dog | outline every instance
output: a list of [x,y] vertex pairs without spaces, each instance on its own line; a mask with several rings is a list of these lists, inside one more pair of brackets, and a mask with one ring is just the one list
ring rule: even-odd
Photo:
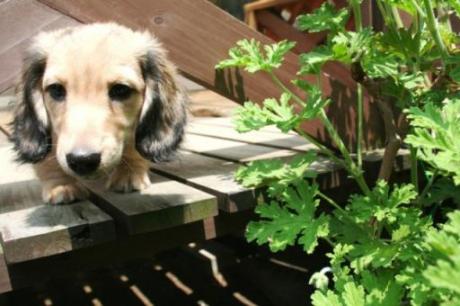
[[17,105],[15,109],[11,137],[19,162],[32,163],[37,176],[42,184],[43,201],[53,204],[67,203],[87,198],[89,193],[83,184],[84,180],[105,179],[107,188],[119,192],[128,192],[145,189],[150,183],[148,172],[150,162],[160,162],[170,160],[181,143],[187,118],[187,96],[177,81],[177,72],[159,41],[147,32],[135,31],[114,23],[97,23],[41,33],[35,37],[23,60],[23,72]]

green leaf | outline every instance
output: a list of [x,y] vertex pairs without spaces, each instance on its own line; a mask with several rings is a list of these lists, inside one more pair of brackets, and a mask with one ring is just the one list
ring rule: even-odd
[[446,100],[442,107],[430,103],[426,104],[424,108],[412,107],[407,111],[413,131],[406,139],[407,143],[418,149],[418,157],[425,161],[438,170],[444,176],[451,177],[456,185],[460,185],[460,139],[458,136],[460,132],[460,99]]
[[365,304],[365,296],[364,289],[362,286],[358,286],[357,287],[355,283],[346,283],[344,287],[344,291],[342,295],[342,297],[344,301],[344,305],[351,306],[364,306]]
[[262,107],[251,102],[246,102],[243,106],[236,109],[234,123],[238,132],[246,132],[254,130],[258,130],[266,126],[272,125],[276,125],[279,129],[285,133],[296,128],[302,119],[294,112],[294,107],[290,104],[291,94],[283,93],[280,98],[279,101],[273,98],[269,98],[264,100]]
[[359,32],[343,32],[339,33],[332,38],[333,47],[332,45],[333,58],[346,64],[350,64],[359,60],[370,48],[372,41],[372,31],[370,28],[366,28]]
[[449,72],[449,76],[456,82],[460,82],[460,65],[459,67],[455,67],[454,69]]
[[310,74],[319,74],[323,65],[328,61],[334,59],[333,53],[328,47],[324,46],[320,46],[307,53],[300,54],[300,71],[297,73],[301,75]]
[[379,221],[385,221],[393,224],[397,219],[400,213],[399,206],[407,204],[417,196],[413,185],[409,184],[400,186],[395,185],[392,192],[390,194],[390,189],[386,182],[381,180],[377,184],[372,191],[372,196],[356,195],[350,196],[350,204],[347,208],[357,223],[367,223],[373,216]]
[[427,268],[423,273],[423,275],[433,287],[443,291],[443,300],[449,303],[460,300],[460,282],[456,281],[460,279],[460,211],[455,211],[448,215],[449,220],[446,224],[442,225],[440,230],[433,230],[428,233],[426,240],[432,249],[431,254],[434,259],[434,263]]
[[332,292],[332,291],[328,290],[325,294],[317,289],[311,297],[312,303],[313,306],[344,306],[340,301],[337,295]]
[[348,19],[348,14],[347,9],[343,8],[337,11],[334,6],[327,2],[325,2],[321,7],[313,11],[313,13],[299,16],[296,21],[297,28],[302,31],[315,32],[319,32],[329,30],[333,32],[337,32],[339,30],[344,28],[344,26]]
[[312,162],[316,160],[316,154],[311,151],[304,154],[299,154],[286,163],[278,159],[262,160],[252,161],[246,166],[240,167],[237,171],[235,176],[237,181],[238,181],[246,187],[251,188],[251,187],[268,186],[270,193],[274,195],[278,194],[286,188],[290,184],[296,181],[316,177],[316,172],[310,170]]
[[253,40],[245,40],[237,41],[237,46],[230,49],[229,52],[229,58],[220,62],[215,68],[220,69],[235,67],[244,69],[250,73],[254,73],[260,71],[265,71],[270,72],[274,69],[280,67],[284,59],[284,56],[295,46],[295,42],[286,41],[286,40],[269,45],[264,45],[262,50],[260,42]]
[[259,245],[268,243],[270,248],[273,252],[283,250],[288,246],[292,246],[297,242],[303,246],[306,252],[311,253],[317,245],[318,238],[327,236],[329,218],[322,214],[317,218],[315,218],[315,212],[320,200],[316,199],[318,191],[318,185],[310,185],[305,181],[300,181],[295,183],[292,187],[288,187],[280,196],[280,201],[281,205],[274,201],[269,204],[257,205],[256,212],[262,219],[258,221],[253,221],[248,224],[246,235],[248,241],[256,241]]

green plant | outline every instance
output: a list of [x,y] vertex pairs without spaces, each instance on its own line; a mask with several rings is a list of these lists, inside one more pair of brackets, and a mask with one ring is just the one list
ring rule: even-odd
[[[268,202],[257,206],[256,211],[260,218],[247,226],[247,239],[262,244],[268,244],[272,251],[284,250],[288,246],[300,244],[307,253],[313,253],[320,239],[331,245],[330,262],[334,282],[329,282],[324,269],[312,275],[311,282],[318,288],[311,298],[313,305],[460,305],[460,213],[449,214],[450,221],[443,225],[449,212],[457,208],[460,198],[460,142],[457,137],[460,133],[460,56],[456,47],[460,39],[451,29],[449,15],[460,14],[459,0],[376,0],[377,5],[384,20],[385,31],[377,31],[362,24],[360,0],[349,0],[349,6],[338,10],[328,2],[311,14],[302,16],[296,21],[300,30],[311,32],[328,31],[326,43],[300,56],[298,79],[284,85],[276,75],[276,69],[280,67],[286,54],[295,46],[288,40],[264,46],[253,40],[242,40],[229,51],[229,58],[215,66],[220,69],[236,67],[252,73],[267,73],[283,92],[280,98],[268,98],[260,105],[248,101],[236,112],[236,130],[243,132],[259,129],[268,125],[276,125],[282,132],[295,131],[317,147],[317,152],[301,155],[288,162],[274,160],[251,162],[236,173],[237,180],[247,187],[266,186]],[[328,61],[337,61],[349,67],[351,75],[357,83],[357,147],[353,151],[348,148],[324,110],[333,101],[321,93],[321,70]],[[382,114],[387,139],[378,180],[370,183],[364,179],[362,159],[363,123],[363,89],[373,98]],[[346,203],[337,203],[319,190],[310,166],[314,160],[327,157],[346,170],[359,186],[360,192],[350,196]],[[401,146],[406,146],[411,152],[411,180],[403,184],[390,184],[394,161]],[[338,150],[338,154],[301,129],[301,122],[319,118]],[[401,10],[411,16],[412,24],[405,28],[399,14]],[[355,31],[346,31],[345,26],[349,16],[354,16]],[[316,75],[317,82],[311,85],[302,78],[308,74]]]

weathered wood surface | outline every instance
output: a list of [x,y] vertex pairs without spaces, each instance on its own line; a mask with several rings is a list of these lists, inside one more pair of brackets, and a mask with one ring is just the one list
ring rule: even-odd
[[114,239],[115,235],[114,225],[112,219],[93,204],[87,201],[65,206],[58,206],[44,205],[41,198],[41,188],[39,182],[35,179],[29,166],[19,165],[13,162],[11,147],[0,147],[0,168],[2,172],[0,176],[0,241],[2,245],[5,258],[8,263],[20,262],[36,258],[58,254],[72,250],[97,244]]
[[288,157],[294,155],[299,152],[260,145],[251,144],[238,141],[222,139],[208,136],[203,136],[195,134],[187,134],[184,143],[183,142],[182,149],[208,156],[220,158],[235,161],[244,162],[248,162],[256,160],[275,158]]
[[[271,42],[268,38],[253,30],[207,1],[201,0],[192,1],[184,0],[151,1],[147,0],[123,1],[96,1],[78,0],[74,1],[56,0],[39,0],[51,7],[84,23],[99,21],[114,21],[138,29],[149,29],[162,41],[168,50],[171,58],[186,76],[207,87],[214,88],[225,95],[237,100],[242,101],[248,97],[257,101],[261,100],[268,95],[279,96],[280,91],[273,86],[269,76],[252,76],[243,72],[232,72],[227,75],[223,73],[216,73],[214,67],[218,62],[227,56],[229,47],[233,47],[236,41],[246,37],[255,38],[263,42]],[[285,68],[280,73],[280,77],[286,81],[295,77],[297,57],[292,55],[287,58]]]
[[292,133],[281,133],[277,130],[265,128],[258,131],[253,131],[245,133],[240,133],[236,131],[234,127],[230,126],[213,124],[207,124],[200,119],[191,121],[187,128],[188,133],[198,135],[215,137],[216,138],[230,140],[237,140],[243,143],[258,144],[263,144],[264,146],[297,151],[306,151],[313,150],[317,147],[307,142],[304,138]]
[[5,259],[2,247],[0,243],[0,294],[4,292],[7,292],[12,290],[12,286],[10,276],[7,265]]
[[229,212],[234,212],[252,207],[256,204],[256,198],[255,191],[251,189],[247,189],[238,184],[234,179],[234,173],[240,165],[236,163],[188,152],[181,152],[173,162],[152,165],[154,171],[173,179],[186,183],[191,186],[215,195],[218,199],[219,209]]
[[21,71],[22,56],[30,41],[33,36],[41,31],[50,30],[72,25],[79,24],[74,20],[61,14],[34,0],[14,0],[0,3],[0,27],[1,31],[0,36],[0,93],[16,84]]
[[167,179],[158,175],[151,175],[152,185],[146,189],[139,192],[123,194],[110,192],[99,186],[91,188],[94,191],[95,195],[92,199],[95,203],[113,216],[119,226],[118,230],[132,234],[136,234],[146,232],[150,232],[182,225],[211,217],[217,215],[217,200],[213,195],[203,192],[173,180]]

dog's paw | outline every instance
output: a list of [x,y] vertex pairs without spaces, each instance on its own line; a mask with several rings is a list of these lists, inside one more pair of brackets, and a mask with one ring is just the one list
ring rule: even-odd
[[88,198],[89,194],[88,190],[80,184],[76,183],[70,183],[66,184],[48,186],[44,186],[42,193],[43,200],[47,203],[54,204],[61,204],[70,203],[79,200],[83,200]]
[[118,171],[116,170],[111,176],[107,182],[106,187],[112,191],[126,193],[134,191],[139,191],[144,189],[148,187],[151,183],[151,182],[147,171],[132,172]]

